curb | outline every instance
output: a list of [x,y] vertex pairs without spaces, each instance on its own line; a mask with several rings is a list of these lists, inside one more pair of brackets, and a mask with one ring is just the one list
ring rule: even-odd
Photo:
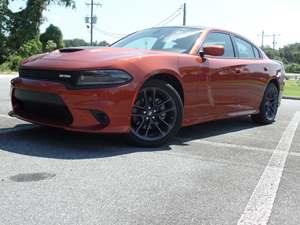
[[284,96],[283,95],[283,99],[296,100],[300,100],[300,97]]

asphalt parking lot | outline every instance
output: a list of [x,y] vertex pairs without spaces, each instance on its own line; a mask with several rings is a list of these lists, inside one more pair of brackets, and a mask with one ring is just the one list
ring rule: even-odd
[[79,224],[118,224],[122,225],[131,224],[183,225],[230,224],[262,224],[291,225],[300,223],[300,150],[300,101],[290,100],[283,100],[276,123],[268,126],[256,126],[247,118],[239,118],[208,123],[183,129],[169,145],[156,149],[142,149],[128,146],[120,136],[89,135],[35,126],[6,116],[10,109],[9,94],[9,77],[0,77],[0,225],[9,225],[32,224],[36,225]]

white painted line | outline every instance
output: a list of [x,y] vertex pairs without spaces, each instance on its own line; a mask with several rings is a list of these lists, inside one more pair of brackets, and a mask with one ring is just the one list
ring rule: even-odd
[[[264,148],[258,147],[254,147],[243,145],[239,145],[227,143],[221,142],[214,142],[203,140],[197,139],[199,140],[194,140],[181,138],[177,138],[177,140],[187,143],[188,141],[189,143],[202,144],[209,145],[217,147],[222,147],[239,150],[240,149],[245,150],[256,151],[260,152],[273,153],[274,151],[274,149]],[[289,155],[292,156],[296,157],[300,157],[300,153],[296,152],[290,152]]]
[[283,134],[280,140],[278,145],[274,151],[269,162],[262,175],[246,207],[237,224],[240,225],[267,225],[272,211],[273,206],[281,179],[283,171],[290,148],[297,128],[300,120],[300,112],[297,112],[292,119]]
[[262,152],[266,152],[271,153],[275,150],[271,149],[256,147],[254,147],[242,145],[231,144],[229,143],[224,143],[214,142],[202,140],[194,140],[190,142],[193,143],[205,144],[210,145],[218,147],[223,147],[239,149],[246,150],[257,151]]
[[300,157],[300,153],[296,152],[292,152],[291,151],[290,156]]
[[15,118],[8,116],[10,115],[0,114],[0,118],[10,119],[14,119]]

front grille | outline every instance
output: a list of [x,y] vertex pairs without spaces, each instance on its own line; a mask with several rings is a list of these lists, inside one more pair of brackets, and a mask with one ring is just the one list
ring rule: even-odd
[[66,71],[46,70],[38,70],[24,69],[20,69],[19,71],[19,75],[21,78],[25,78],[37,80],[42,80],[58,82],[65,84],[67,86],[75,86],[80,75],[80,72],[76,71]]
[[48,93],[36,92],[27,90],[19,89],[15,89],[13,95],[13,99],[15,107],[16,113],[34,121],[47,122],[54,123],[60,125],[70,125],[73,121],[72,115],[60,97],[54,94]]

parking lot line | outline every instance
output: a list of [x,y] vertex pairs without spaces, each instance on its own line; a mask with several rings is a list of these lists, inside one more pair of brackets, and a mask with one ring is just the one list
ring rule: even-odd
[[190,142],[193,143],[204,144],[211,145],[217,147],[224,147],[238,149],[247,150],[263,152],[271,153],[275,150],[271,149],[257,147],[253,147],[249,146],[241,145],[226,143],[214,142],[203,140],[194,140]]
[[11,119],[13,119],[13,117],[7,116],[9,115],[1,114],[0,113],[0,118]]
[[268,222],[270,217],[281,179],[283,171],[290,148],[297,128],[300,120],[300,112],[296,112],[296,113],[285,130],[280,140],[269,161],[267,166],[264,171],[246,207],[237,224],[240,225],[255,225],[253,224],[266,225]]

